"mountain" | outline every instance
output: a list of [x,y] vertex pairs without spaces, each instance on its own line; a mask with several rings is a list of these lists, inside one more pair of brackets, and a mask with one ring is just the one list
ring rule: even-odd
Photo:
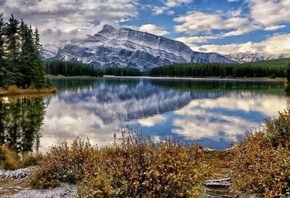
[[234,61],[216,53],[206,53],[196,52],[182,42],[172,40],[159,36],[144,32],[134,30],[127,28],[116,29],[109,25],[104,25],[102,30],[96,34],[76,44],[68,44],[59,49],[54,59],[69,61],[78,61],[84,63],[90,63],[96,68],[104,69],[111,67],[126,67],[137,68],[142,71],[152,69],[150,68],[178,63],[188,63],[192,62],[197,63],[210,63],[214,62],[225,63],[233,63]]
[[238,53],[234,54],[224,55],[226,57],[238,63],[256,62],[261,61],[277,59],[290,58],[290,53],[276,54],[258,53]]

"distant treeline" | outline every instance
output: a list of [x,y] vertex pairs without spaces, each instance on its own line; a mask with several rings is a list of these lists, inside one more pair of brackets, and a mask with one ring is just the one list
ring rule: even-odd
[[54,75],[73,76],[103,76],[104,72],[102,70],[94,69],[93,66],[90,65],[77,62],[70,62],[66,61],[52,60],[54,61],[49,61],[45,62],[45,69],[48,74]]
[[141,76],[141,72],[137,69],[131,68],[108,68],[104,70],[99,69],[95,69],[92,65],[76,62],[72,62],[56,60],[52,60],[54,61],[49,61],[45,62],[45,69],[48,75],[49,74],[53,75],[74,76],[101,76],[105,75],[126,76]]
[[140,76],[142,75],[151,76],[188,77],[267,77],[271,78],[280,77],[286,77],[286,71],[287,65],[290,59],[278,59],[274,60],[237,64],[215,63],[195,63],[179,64],[163,66],[151,69],[151,70],[143,72],[135,68],[108,68],[104,70],[96,69],[91,65],[81,63],[77,62],[69,62],[56,60],[52,61],[47,61],[45,64],[45,68],[47,73],[53,75],[76,76],[101,76],[105,75],[124,76]]
[[290,59],[283,59],[279,60],[267,61],[260,62],[240,64],[230,64],[214,63],[202,64],[200,63],[180,64],[164,66],[151,69],[148,73],[149,76],[159,76],[182,77],[213,77],[211,76],[220,77],[268,77],[272,78],[279,77],[285,77],[286,73],[286,69],[287,63]]
[[109,68],[105,70],[105,74],[107,75],[124,76],[141,76],[141,73],[139,69],[131,68]]

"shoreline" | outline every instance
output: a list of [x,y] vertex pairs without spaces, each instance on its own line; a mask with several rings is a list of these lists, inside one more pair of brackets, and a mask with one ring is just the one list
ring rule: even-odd
[[48,88],[36,89],[30,89],[32,88],[24,89],[19,88],[16,86],[12,86],[7,89],[4,89],[0,87],[0,97],[11,96],[28,95],[43,95],[56,94],[57,92],[57,88],[55,87]]
[[226,78],[214,77],[162,77],[144,76],[120,76],[108,75],[104,75],[103,78],[119,78],[136,79],[140,78],[147,79],[160,79],[171,80],[169,79],[176,80],[196,80],[203,81],[201,80],[208,81],[251,81],[284,81],[287,79],[285,78],[276,78],[272,79],[267,77],[254,77],[236,78],[232,78],[224,77]]

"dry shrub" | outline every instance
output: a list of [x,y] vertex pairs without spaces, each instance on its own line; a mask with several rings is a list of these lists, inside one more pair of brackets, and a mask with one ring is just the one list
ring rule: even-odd
[[28,94],[34,94],[38,95],[41,94],[45,95],[49,94],[53,94],[57,93],[57,88],[55,87],[47,87],[39,89],[33,88],[32,87],[24,89],[22,88],[17,87],[16,85],[11,85],[13,86],[9,86],[7,89],[0,87],[0,96],[8,96]]
[[[48,153],[46,153],[39,165],[34,172],[31,179],[31,183],[32,187],[41,189],[46,188],[59,186],[61,182],[74,183],[74,184],[82,180],[84,176],[84,168],[87,160],[91,160],[92,156],[97,155],[97,150],[90,144],[88,140],[85,141],[78,138],[69,146],[65,141],[57,145],[52,147]],[[96,156],[92,158],[97,158]]]
[[78,183],[78,191],[79,197],[199,197],[201,192],[201,186],[206,177],[210,174],[211,168],[204,162],[202,149],[193,144],[182,143],[181,141],[169,139],[162,140],[157,144],[151,141],[150,137],[144,139],[141,134],[133,132],[130,128],[127,132],[122,131],[122,138],[115,137],[113,144],[104,148],[97,149],[86,142],[77,138],[70,146],[65,142],[53,147],[44,157],[38,168],[34,172],[31,181],[33,188],[45,188],[58,186],[61,182]]
[[9,94],[19,94],[21,92],[21,88],[20,90],[16,85],[11,85],[13,86],[9,86],[7,90]]
[[231,167],[232,169],[232,173],[233,189],[238,192],[247,193],[256,193],[264,197],[290,197],[290,119],[290,112],[288,107],[284,112],[279,112],[279,116],[272,120],[267,118],[265,121],[265,127],[263,130],[248,134],[233,150]]
[[6,147],[2,146],[0,146],[0,169],[13,170],[17,168],[17,165],[20,159],[19,155],[14,151]]
[[0,147],[0,169],[13,170],[20,168],[25,168],[31,166],[37,165],[42,159],[43,155],[40,153],[18,153],[14,150],[7,147],[1,146]]
[[277,147],[280,143],[284,147],[288,144],[290,143],[290,107],[288,107],[282,112],[278,112],[278,116],[276,118],[272,119],[266,119],[265,122],[265,128],[266,136],[267,140],[269,140],[273,146]]
[[28,152],[30,153],[23,153],[21,157],[23,158],[21,160],[18,164],[17,168],[24,168],[26,167],[38,165],[43,158],[43,154],[38,152],[34,153]]
[[203,162],[203,151],[197,145],[184,143],[180,141],[168,138],[164,140],[161,139],[159,143],[155,144],[150,138],[143,138],[141,134],[132,132],[131,128],[126,132],[122,131],[122,138],[117,138],[116,136],[113,144],[105,148],[101,149],[102,159],[94,162],[92,167],[86,171],[86,176],[78,186],[78,192],[80,197],[199,197],[201,192],[201,186],[206,177],[210,172],[210,167]]

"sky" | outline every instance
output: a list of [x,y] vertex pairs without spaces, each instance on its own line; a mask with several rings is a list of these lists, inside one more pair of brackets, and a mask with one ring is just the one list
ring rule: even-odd
[[216,52],[221,54],[244,53],[272,53],[270,54],[290,53],[290,0],[0,0],[0,14],[2,11],[6,20],[13,14],[15,18],[19,19],[23,18],[26,23],[38,28],[41,36],[41,42],[44,47],[50,45],[58,45],[68,43],[76,43],[83,39],[100,31],[104,24],[109,24],[116,28],[127,27],[137,30],[143,31],[162,36],[171,39],[183,42],[196,51],[205,52]]

